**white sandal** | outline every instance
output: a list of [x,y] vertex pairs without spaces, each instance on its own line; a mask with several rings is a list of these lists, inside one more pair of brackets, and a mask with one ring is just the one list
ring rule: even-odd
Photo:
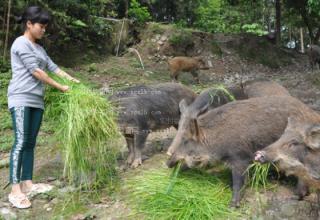
[[23,192],[26,193],[27,196],[34,196],[41,193],[45,193],[51,191],[53,188],[53,186],[48,184],[38,183],[40,184],[32,184],[32,186],[30,190],[26,191]]
[[8,196],[9,201],[13,206],[14,207],[21,209],[25,209],[31,207],[31,203],[27,197],[27,196],[23,194],[19,195],[12,195],[11,192]]

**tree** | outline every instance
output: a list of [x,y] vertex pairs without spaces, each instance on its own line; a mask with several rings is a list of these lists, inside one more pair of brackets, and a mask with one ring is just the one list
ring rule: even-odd
[[289,13],[293,14],[296,18],[301,19],[305,27],[307,28],[310,39],[312,43],[318,42],[320,37],[320,14],[319,12],[320,8],[320,4],[318,1],[308,0],[284,0],[286,8],[289,12]]
[[276,18],[276,41],[277,45],[280,45],[281,37],[281,5],[280,0],[276,0],[275,2]]
[[6,27],[8,28],[6,28],[5,39],[4,44],[3,57],[3,61],[5,61],[7,52],[8,41],[9,33],[10,22],[11,8],[11,0],[8,0],[8,4],[7,17]]

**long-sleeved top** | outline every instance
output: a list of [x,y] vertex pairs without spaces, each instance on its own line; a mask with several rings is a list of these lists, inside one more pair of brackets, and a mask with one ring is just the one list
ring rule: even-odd
[[8,98],[8,108],[24,106],[27,107],[32,107],[44,109],[44,97],[45,87],[44,83],[39,80],[32,75],[37,68],[44,70],[48,70],[54,72],[59,68],[51,59],[47,54],[45,50],[38,44],[32,42],[24,36],[19,36],[21,37],[16,38],[12,45],[11,50],[11,58],[12,78],[10,81],[7,94]]

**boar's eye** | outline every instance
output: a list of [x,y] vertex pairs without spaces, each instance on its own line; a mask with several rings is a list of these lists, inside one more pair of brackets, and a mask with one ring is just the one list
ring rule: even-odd
[[299,143],[301,142],[296,141],[298,140],[294,140],[289,143],[289,147],[293,147],[301,144]]

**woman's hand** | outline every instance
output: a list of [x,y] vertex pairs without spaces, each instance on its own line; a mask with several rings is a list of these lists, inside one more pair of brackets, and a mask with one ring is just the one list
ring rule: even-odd
[[69,86],[63,85],[62,85],[60,89],[60,91],[64,92],[64,93],[68,91],[69,91]]

